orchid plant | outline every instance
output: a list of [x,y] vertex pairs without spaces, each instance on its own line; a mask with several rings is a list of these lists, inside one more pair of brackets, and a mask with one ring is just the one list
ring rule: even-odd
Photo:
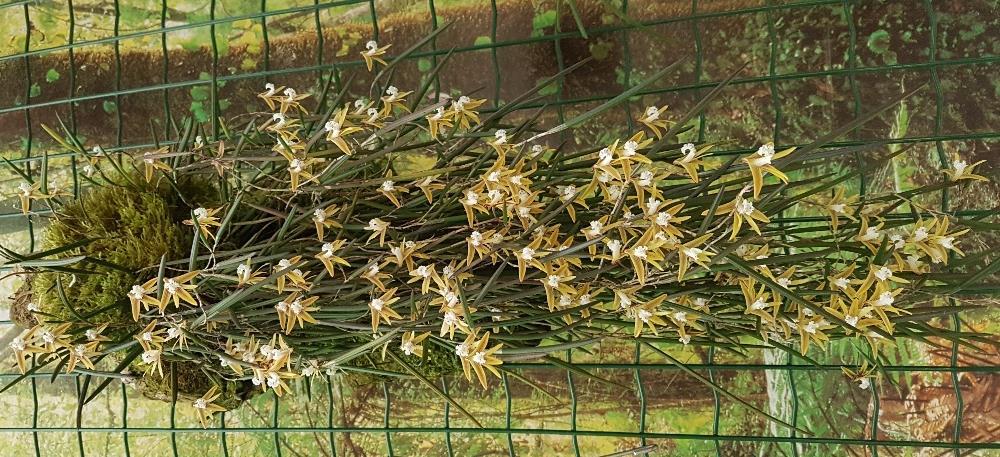
[[[843,183],[857,171],[803,179],[812,163],[858,152],[858,148],[781,147],[764,140],[733,161],[717,155],[718,143],[677,143],[684,122],[672,122],[666,106],[649,106],[636,119],[640,128],[609,143],[578,150],[550,146],[549,138],[622,101],[612,101],[555,129],[539,132],[532,121],[510,113],[531,100],[531,93],[495,111],[483,111],[486,101],[465,96],[427,98],[427,89],[406,92],[387,84],[378,97],[351,99],[346,91],[313,95],[268,83],[259,97],[269,112],[244,115],[214,135],[198,136],[189,127],[172,145],[134,154],[90,154],[74,137],[49,130],[63,146],[87,156],[93,186],[174,185],[183,176],[195,176],[219,195],[212,205],[188,207],[189,216],[175,222],[190,234],[190,254],[134,271],[134,283],[119,295],[129,320],[94,327],[93,319],[51,320],[46,310],[65,303],[41,303],[36,324],[9,343],[22,374],[62,359],[65,371],[98,370],[95,360],[114,353],[123,361],[112,375],[163,376],[164,361],[191,363],[219,377],[283,395],[296,378],[354,370],[360,356],[397,359],[402,377],[417,373],[431,346],[451,353],[465,377],[487,389],[509,361],[537,358],[607,339],[636,339],[649,344],[778,347],[803,358],[833,339],[854,338],[867,347],[862,367],[844,372],[867,387],[880,359],[898,336],[929,328],[925,294],[958,289],[939,269],[962,256],[963,220],[919,205],[914,198],[922,193],[983,178],[958,157],[942,183],[902,194],[850,195]],[[74,255],[82,246],[47,246],[47,251],[29,258],[5,249],[6,262],[31,274],[70,275],[101,259]],[[42,203],[56,211],[71,203],[26,181],[18,193],[25,215]],[[220,408],[215,386],[192,402],[202,424]],[[387,47],[370,41],[361,55],[369,72],[385,68]],[[818,223],[790,227],[777,221],[792,207],[817,216]],[[429,157],[432,167],[403,167],[401,158]]]

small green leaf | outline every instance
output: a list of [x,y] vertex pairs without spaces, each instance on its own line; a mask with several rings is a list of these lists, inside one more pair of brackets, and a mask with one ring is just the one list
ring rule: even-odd
[[[558,85],[556,81],[549,82],[550,83],[538,90],[537,94],[544,96],[552,95],[557,93],[559,89]],[[539,83],[544,82],[544,80],[540,80],[535,84]]]
[[430,60],[425,58],[420,58],[422,59],[418,59],[417,63],[418,69],[421,72],[425,72],[429,71],[432,67],[433,66]]
[[60,73],[56,70],[54,68],[50,68],[46,73],[46,82],[51,83],[52,83],[60,79]]
[[197,101],[204,101],[209,99],[211,95],[210,89],[206,86],[195,86],[190,89],[190,93],[192,100]]
[[869,36],[867,43],[868,48],[873,52],[877,54],[881,54],[889,50],[890,44],[890,33],[883,29],[878,29]]
[[533,30],[540,31],[541,29],[554,26],[557,18],[556,11],[550,9],[535,15],[532,22]]
[[117,106],[115,102],[113,101],[107,100],[103,102],[102,106],[104,111],[108,114],[113,114],[117,112]]
[[41,93],[41,89],[37,82],[35,83],[30,86],[29,95],[31,97],[36,97],[40,95]]
[[492,40],[490,36],[479,36],[475,39],[474,44],[475,46],[479,46],[488,45],[492,43]]

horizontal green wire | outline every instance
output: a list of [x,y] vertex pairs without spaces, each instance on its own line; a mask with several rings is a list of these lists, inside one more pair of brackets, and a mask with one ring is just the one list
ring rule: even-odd
[[[613,437],[688,440],[715,440],[745,442],[759,442],[852,445],[869,445],[911,447],[928,447],[948,449],[1000,449],[1000,442],[953,443],[949,442],[905,440],[885,440],[809,437],[777,437],[765,436],[676,433],[639,432],[596,430],[570,430],[527,428],[509,428],[489,427],[479,428],[457,427],[446,428],[426,427],[383,427],[246,427],[225,429],[227,434],[244,433],[318,433],[334,431],[345,433],[447,433],[539,435]],[[198,428],[183,428],[133,427],[128,428],[112,427],[1,427],[0,433],[51,432],[63,433],[68,432],[100,433],[117,432],[160,434],[211,433],[215,431]]]

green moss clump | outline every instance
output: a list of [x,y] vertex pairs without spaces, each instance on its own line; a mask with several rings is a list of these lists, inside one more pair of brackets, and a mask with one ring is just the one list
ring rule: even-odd
[[[191,210],[171,196],[174,192],[165,186],[119,187],[109,185],[92,190],[77,200],[67,204],[59,210],[44,235],[43,249],[52,249],[88,239],[92,241],[82,247],[61,253],[57,257],[84,255],[122,267],[121,269],[89,262],[84,267],[96,273],[87,275],[50,272],[42,272],[32,278],[32,290],[42,312],[57,320],[75,320],[77,315],[86,315],[103,310],[92,321],[98,324],[109,323],[113,329],[134,327],[126,295],[132,285],[151,276],[163,255],[170,259],[182,257],[189,245],[192,234],[180,222]],[[150,269],[140,277],[139,272],[144,269]],[[62,297],[59,291],[60,282],[63,290]]]
[[[135,386],[143,395],[149,398],[162,401],[171,401],[173,397],[172,371],[177,383],[177,395],[178,401],[192,402],[203,395],[214,386],[218,386],[220,395],[213,403],[230,410],[238,408],[252,391],[251,386],[248,382],[230,381],[225,380],[218,376],[201,369],[198,364],[187,362],[164,362],[163,367],[163,375],[162,379],[158,373],[145,373]],[[147,367],[134,362],[132,369],[141,371]]]

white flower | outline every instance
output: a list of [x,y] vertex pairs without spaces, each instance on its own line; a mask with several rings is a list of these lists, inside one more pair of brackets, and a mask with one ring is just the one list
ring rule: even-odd
[[287,311],[288,307],[287,303],[283,301],[279,301],[275,306],[276,310],[283,313],[283,312]]
[[952,161],[952,167],[954,170],[956,176],[960,176],[964,174],[965,170],[969,165],[963,160],[959,160]]
[[417,267],[416,272],[420,277],[427,278],[431,276],[431,270],[425,265],[424,265]]
[[293,102],[296,96],[297,96],[297,91],[296,93],[295,89],[288,87],[290,88],[286,88],[283,92],[285,96],[286,95],[288,103],[289,102]]
[[369,305],[374,311],[380,311],[383,309],[385,302],[381,299],[377,297],[372,299]]
[[469,353],[469,349],[467,345],[463,343],[460,344],[455,347],[455,353],[458,357],[463,358],[464,358],[468,357]]
[[910,269],[915,270],[919,269],[924,265],[921,261],[919,256],[915,254],[910,254],[906,259],[907,265]]
[[429,117],[432,120],[439,120],[443,118],[444,114],[444,108],[443,106],[439,106],[438,108],[437,106],[435,113]]
[[742,199],[736,207],[737,213],[744,216],[748,216],[754,212],[755,208],[752,202],[746,199]]
[[622,155],[625,157],[630,157],[635,156],[637,152],[638,144],[632,140],[628,140],[623,146],[623,151]]
[[578,301],[580,305],[586,305],[590,303],[592,299],[590,294],[583,294],[579,297]]
[[27,310],[30,312],[36,312],[40,311],[38,304],[32,301],[33,302],[29,302],[27,306]]
[[881,266],[874,274],[880,281],[884,281],[892,277],[893,273],[891,269],[885,266]]
[[660,115],[659,109],[655,106],[648,106],[645,111],[645,116],[647,121],[654,121],[658,119]]
[[30,196],[33,190],[33,188],[27,183],[23,182],[21,183],[20,183],[18,187],[23,196]]
[[560,198],[564,201],[567,201],[573,199],[577,192],[577,187],[574,185],[568,185],[561,188],[561,194]]
[[602,172],[598,177],[598,181],[604,184],[606,184],[612,181],[613,180],[613,176],[609,173],[606,171],[602,171]]
[[204,139],[201,135],[197,135],[195,139],[195,146],[196,148],[200,148],[204,146]]
[[302,369],[302,375],[306,377],[310,377],[314,376],[319,373],[317,372],[319,371],[317,367],[316,366],[311,364],[312,365],[308,365]]
[[870,382],[869,378],[865,377],[867,378],[861,378],[859,381],[859,388],[866,390],[870,387]]
[[475,191],[470,189],[466,191],[466,198],[465,203],[470,206],[477,205],[479,202],[479,197]]
[[502,129],[497,129],[494,135],[495,137],[495,144],[505,144],[507,141],[507,134],[506,130]]
[[649,170],[643,170],[640,174],[638,181],[637,181],[639,185],[644,187],[648,187],[652,185],[652,180],[654,176],[653,172]]
[[273,389],[280,385],[280,374],[272,372],[267,374],[266,382],[268,387]]
[[937,239],[937,243],[943,247],[947,249],[955,249],[953,244],[956,237],[949,236],[947,237],[942,237]]
[[900,249],[900,250],[905,248],[905,240],[901,235],[897,234],[892,234],[889,238],[893,245],[895,249]]
[[296,158],[290,161],[288,169],[292,172],[299,173],[303,171],[304,163],[301,159]]
[[141,358],[144,364],[151,364],[155,362],[159,359],[160,355],[160,350],[151,349],[142,353]]
[[792,281],[788,278],[782,277],[776,280],[776,283],[783,287],[787,289]]
[[465,109],[463,105],[470,103],[471,99],[467,96],[464,95],[459,97],[457,101],[452,101],[452,106],[455,111],[461,111]]
[[845,289],[849,286],[850,282],[847,278],[838,278],[834,280],[834,283],[838,288]]
[[388,95],[388,99],[391,100],[395,100],[395,99],[398,95],[399,91],[397,87],[393,85],[390,85],[386,90],[386,95]]
[[373,121],[377,119],[379,115],[379,110],[373,107],[367,109],[366,113],[368,116],[368,121]]
[[632,304],[632,300],[628,296],[624,294],[619,292],[617,295],[618,295],[620,303],[620,307],[623,309],[630,307]]
[[764,300],[763,298],[759,298],[754,302],[752,303],[751,308],[753,310],[762,310],[767,309],[768,305]]
[[275,122],[274,128],[279,128],[283,127],[286,123],[287,119],[285,115],[280,113],[274,113],[272,116],[272,122]]
[[200,208],[196,208],[193,212],[196,218],[200,220],[205,218],[208,217],[208,211],[207,209],[203,207],[198,207]]
[[705,252],[701,249],[692,247],[690,248],[684,248],[683,251],[686,256],[693,260],[698,260],[699,255]]
[[837,213],[844,214],[846,213],[846,208],[845,204],[841,203],[837,203],[839,204],[833,204],[829,206],[830,210],[831,210]]
[[652,313],[647,310],[643,309],[639,309],[637,312],[636,316],[645,323],[648,323],[648,318],[652,317]]
[[859,316],[849,315],[845,315],[844,320],[848,324],[853,327],[856,327],[858,322],[859,322],[860,317]]
[[589,234],[596,237],[602,233],[603,229],[603,223],[599,220],[594,220],[590,222]]
[[881,233],[879,231],[876,227],[868,227],[863,235],[858,238],[862,241],[872,241],[881,237]]
[[550,287],[558,287],[560,284],[560,280],[561,278],[557,275],[549,275],[547,278],[547,282]]
[[637,246],[632,249],[632,254],[636,257],[645,260],[648,254],[648,248],[644,246]]
[[170,294],[173,294],[177,292],[177,290],[181,288],[181,285],[177,281],[172,278],[167,278],[163,284],[164,290]]
[[673,314],[673,317],[676,321],[681,322],[687,322],[686,312],[682,311],[678,311]]
[[[564,307],[568,307],[572,305],[572,297],[568,295],[564,294],[561,294],[559,300],[559,306]],[[557,282],[558,284],[558,279]]]
[[680,161],[685,163],[689,162],[695,159],[695,154],[697,153],[697,149],[693,143],[685,143],[681,149],[681,153],[685,155]]
[[329,133],[334,137],[339,137],[342,126],[341,124],[333,120],[330,120],[324,124],[324,130]]
[[365,53],[370,56],[375,54],[376,53],[378,49],[378,45],[376,41],[374,40],[369,40],[365,45],[366,49]]
[[207,408],[207,404],[206,400],[202,398],[197,398],[193,403],[193,407],[200,410],[203,410]]
[[297,315],[301,313],[303,309],[302,305],[301,304],[301,299],[297,299],[290,305],[290,309],[293,314]]
[[606,243],[608,248],[612,251],[613,255],[617,257],[619,254],[622,247],[622,241],[614,239]]
[[23,351],[26,347],[25,341],[22,337],[18,336],[8,343],[9,348],[15,351]]
[[544,152],[544,148],[541,144],[537,144],[532,146],[531,151],[532,152],[532,156],[535,157],[539,155],[543,152]]
[[878,298],[873,304],[876,306],[882,307],[891,306],[894,302],[894,295],[890,292],[886,291],[881,293]]
[[691,339],[689,335],[684,335],[678,339],[678,341],[685,345],[687,345],[689,344]]
[[83,170],[87,177],[91,177],[94,173],[96,171],[94,167],[92,165],[88,164],[83,166]]
[[264,95],[269,96],[270,96],[274,94],[276,89],[274,84],[269,82],[265,84],[266,94]]
[[600,161],[599,161],[598,165],[606,165],[610,164],[613,158],[613,154],[610,149],[605,147],[599,151],[599,157]]
[[530,247],[525,246],[521,251],[521,258],[527,261],[533,260],[536,251]]
[[410,341],[406,341],[401,345],[401,349],[404,353],[406,355],[412,355],[416,348],[414,344]]
[[816,321],[811,321],[806,324],[804,328],[805,332],[809,333],[810,334],[815,334],[818,329],[819,325]]
[[509,180],[511,184],[517,185],[521,185],[522,175],[518,174],[513,174],[515,175],[511,175],[508,179]]
[[659,210],[660,206],[663,202],[651,196],[647,200],[646,205],[647,203],[647,214],[651,214],[655,213]]
[[448,265],[444,267],[442,271],[442,275],[446,278],[451,278],[453,277],[455,273],[455,268],[450,265]]
[[89,329],[85,332],[85,336],[88,341],[93,341],[97,339],[99,335],[95,329]]
[[925,240],[929,237],[928,230],[924,227],[918,227],[913,233],[913,237],[915,242],[920,242]]
[[764,144],[757,149],[756,154],[763,159],[766,159],[766,163],[769,164],[772,158],[775,154],[775,150],[773,144]]
[[485,352],[477,352],[472,358],[472,362],[473,362],[479,365],[486,365]]
[[368,230],[377,231],[381,230],[382,226],[388,226],[388,224],[382,221],[378,218],[374,218],[370,220],[366,229]]
[[387,180],[383,182],[380,189],[386,192],[391,192],[395,189],[394,182],[395,181]]

